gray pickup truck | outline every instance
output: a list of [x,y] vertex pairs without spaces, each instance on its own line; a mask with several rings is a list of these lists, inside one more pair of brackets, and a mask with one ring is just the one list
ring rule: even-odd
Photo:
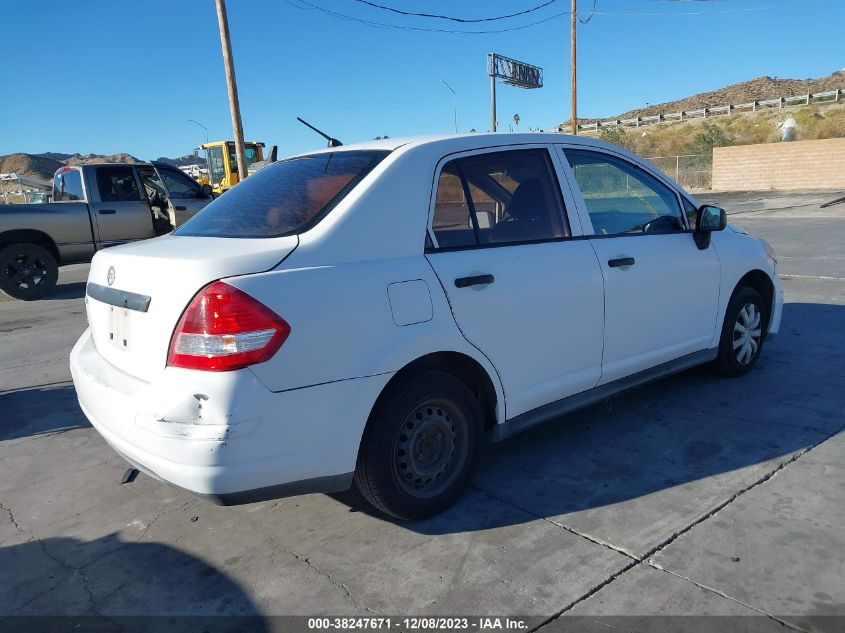
[[147,164],[90,164],[61,167],[53,177],[52,203],[9,205],[0,205],[0,291],[16,299],[31,300],[45,296],[56,285],[59,266],[90,261],[96,251],[109,246],[150,238],[169,232],[209,203],[213,196],[209,186],[199,184],[171,165],[154,162]]

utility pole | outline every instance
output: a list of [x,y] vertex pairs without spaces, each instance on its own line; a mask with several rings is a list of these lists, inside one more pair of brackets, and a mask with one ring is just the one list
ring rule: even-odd
[[226,0],[215,0],[221,41],[223,58],[225,70],[236,155],[238,170],[238,181],[243,180],[248,175],[245,154],[243,129],[239,106],[238,96],[232,52],[225,1]]
[[576,62],[576,33],[577,15],[576,0],[572,0],[571,3],[571,131],[573,135],[577,135],[577,93]]

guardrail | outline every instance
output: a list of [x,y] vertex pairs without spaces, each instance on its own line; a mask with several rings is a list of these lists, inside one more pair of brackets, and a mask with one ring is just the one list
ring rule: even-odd
[[[691,110],[624,119],[597,119],[591,123],[578,123],[578,130],[597,130],[608,127],[614,128],[623,127],[638,127],[666,122],[674,122],[730,114],[739,111],[756,111],[760,109],[792,107],[799,105],[808,105],[813,102],[838,102],[845,97],[845,89],[839,88],[822,92],[791,96],[765,100],[756,100],[751,102],[739,104],[728,104]],[[560,125],[558,131],[566,131],[567,125]]]

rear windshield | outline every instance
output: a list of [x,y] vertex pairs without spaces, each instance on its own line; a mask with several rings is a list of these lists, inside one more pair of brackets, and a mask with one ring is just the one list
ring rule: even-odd
[[76,201],[84,200],[83,189],[80,170],[65,168],[56,172],[53,183],[53,202]]
[[244,238],[268,238],[300,233],[314,226],[358,184],[389,152],[369,150],[328,152],[290,159],[272,164],[249,177],[214,201],[175,231],[175,235]]

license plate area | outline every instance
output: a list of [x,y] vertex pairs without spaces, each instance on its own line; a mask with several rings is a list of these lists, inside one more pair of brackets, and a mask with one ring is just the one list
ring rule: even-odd
[[109,343],[115,347],[125,351],[129,351],[129,331],[130,311],[122,307],[109,306],[108,331],[108,335]]

